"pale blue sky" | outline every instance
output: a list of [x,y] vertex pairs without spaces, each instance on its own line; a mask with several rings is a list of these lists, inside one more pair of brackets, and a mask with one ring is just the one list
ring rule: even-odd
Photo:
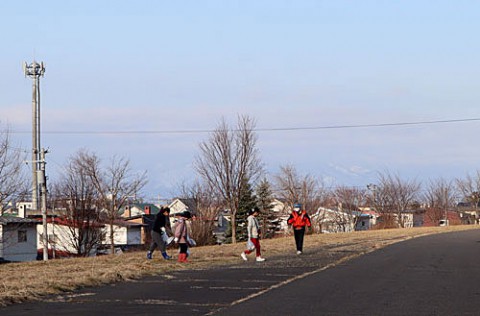
[[[427,121],[472,118],[480,118],[479,57],[480,2],[472,1],[219,1],[47,1],[1,1],[0,6],[1,49],[0,54],[0,119],[3,124],[9,124],[18,147],[30,149],[31,135],[15,131],[31,131],[31,81],[23,77],[21,65],[34,59],[45,62],[47,67],[42,83],[42,131],[67,131],[212,130],[223,116],[233,122],[240,113],[256,118],[258,128],[299,127]],[[267,170],[274,174],[283,164],[294,164],[301,173],[310,173],[336,184],[364,185],[375,180],[375,172],[389,170],[409,178],[427,179],[461,177],[477,169],[480,150],[475,143],[480,121],[412,126],[270,132],[259,132],[259,148]],[[150,182],[146,190],[148,196],[171,196],[177,183],[190,180],[195,176],[190,164],[198,151],[198,142],[209,136],[203,133],[177,134],[77,135],[44,133],[41,144],[49,149],[47,171],[53,181],[66,157],[85,147],[106,158],[115,154],[128,156],[136,170],[148,170]]]

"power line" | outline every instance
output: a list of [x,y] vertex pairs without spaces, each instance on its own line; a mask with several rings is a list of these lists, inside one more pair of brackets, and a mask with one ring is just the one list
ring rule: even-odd
[[[315,126],[299,127],[258,128],[253,131],[260,132],[292,131],[316,130],[337,129],[371,128],[404,126],[425,125],[455,123],[475,122],[480,121],[480,118],[467,118],[465,119],[453,119],[439,120],[423,121],[403,122],[364,124],[338,125]],[[94,131],[90,130],[82,131],[74,131],[58,130],[42,131],[43,134],[84,135],[116,135],[139,134],[190,134],[211,133],[216,130],[208,130],[200,129],[198,130],[149,130],[129,131],[125,130],[109,131]],[[30,133],[30,131],[11,131],[9,132],[17,134]]]
[[334,129],[364,128],[377,127],[399,126],[418,125],[437,124],[454,123],[469,122],[476,121],[480,121],[480,118],[472,118],[468,119],[459,119],[441,120],[427,121],[405,122],[386,123],[370,124],[365,124],[343,125],[320,126],[312,127],[275,128],[263,129],[257,129],[257,131],[283,131],[306,130]]

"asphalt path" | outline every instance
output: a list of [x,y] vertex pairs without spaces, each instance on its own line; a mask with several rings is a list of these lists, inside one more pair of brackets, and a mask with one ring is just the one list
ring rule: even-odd
[[252,260],[244,263],[239,257],[239,264],[202,270],[175,271],[167,275],[152,277],[131,282],[123,282],[97,288],[86,288],[77,292],[49,297],[43,301],[12,305],[0,309],[0,315],[227,315],[373,315],[480,315],[480,234],[478,229],[460,232],[439,234],[404,241],[333,266],[331,264],[351,255],[357,255],[344,250],[323,252],[318,249],[309,249],[303,254],[268,258],[267,262],[257,263]]
[[254,313],[262,315],[446,315],[480,315],[480,236],[477,229],[461,232],[433,235],[398,243],[347,262],[334,268],[310,275],[300,280],[272,290],[262,295],[225,309],[215,315],[250,315]]

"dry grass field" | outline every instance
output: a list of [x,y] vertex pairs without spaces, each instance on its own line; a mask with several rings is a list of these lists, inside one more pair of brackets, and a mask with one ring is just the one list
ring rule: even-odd
[[[48,295],[58,294],[89,286],[98,286],[114,282],[125,281],[182,269],[207,269],[217,265],[228,265],[242,262],[239,255],[245,246],[244,242],[230,245],[198,247],[192,249],[191,262],[187,264],[179,264],[174,260],[166,261],[156,252],[153,260],[146,260],[144,252],[133,252],[116,255],[103,256],[88,258],[81,258],[6,264],[0,265],[0,306],[31,300],[39,300]],[[450,226],[441,227],[380,230],[335,234],[310,235],[306,237],[305,248],[311,251],[318,251],[324,253],[328,257],[330,251],[342,251],[346,253],[343,261],[374,250],[396,242],[425,235],[480,228],[479,226]],[[262,241],[263,255],[267,258],[294,253],[294,242],[292,236]],[[170,253],[175,253],[175,249],[170,249]]]

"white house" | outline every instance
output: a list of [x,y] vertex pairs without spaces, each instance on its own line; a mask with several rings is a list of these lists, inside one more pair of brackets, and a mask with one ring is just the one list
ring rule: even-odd
[[311,215],[311,220],[321,227],[323,233],[328,233],[349,232],[353,231],[355,226],[354,221],[354,214],[338,210],[329,209],[329,208],[320,207],[315,213]]
[[370,229],[377,224],[377,221],[379,217],[379,214],[372,210],[368,209],[364,209],[359,212],[355,215],[358,217],[355,228],[356,231],[368,230]]
[[197,214],[197,206],[194,199],[190,198],[175,198],[168,206],[170,209],[170,217],[171,227],[173,228],[175,224],[176,219],[175,218],[175,214],[180,213],[184,211],[188,211],[192,214]]
[[38,223],[36,220],[14,217],[0,216],[0,261],[4,260],[7,261],[32,261],[36,259],[37,253],[37,233],[36,228]]
[[[128,221],[116,220],[113,225],[114,237],[114,242],[115,246],[123,246],[121,247],[130,246],[138,246],[142,244],[142,228],[149,225]],[[111,225],[106,223],[103,229],[104,235],[103,245],[110,245],[110,239]]]
[[177,213],[183,212],[183,211],[187,210],[193,214],[197,213],[197,207],[194,199],[190,198],[175,198],[168,206],[170,209],[170,215],[174,215],[173,216]]
[[276,219],[279,223],[279,228],[278,233],[280,233],[284,234],[288,233],[289,227],[287,221],[290,215],[291,211],[285,204],[285,203],[278,199],[274,198],[272,201],[271,205],[272,207],[272,211],[275,215]]
[[[78,254],[78,251],[76,246],[77,242],[75,238],[79,238],[80,228],[86,231],[83,236],[84,239],[83,244],[92,244],[92,248],[88,254],[92,256],[96,254],[98,243],[100,231],[103,225],[96,223],[87,225],[86,223],[80,223],[69,220],[58,218],[47,218],[47,224],[48,246],[49,257],[66,257]],[[43,251],[43,225],[37,225],[38,251]]]
[[401,218],[401,222],[403,223],[403,227],[405,228],[409,228],[414,227],[414,217],[415,211],[413,210],[405,210],[400,214]]

